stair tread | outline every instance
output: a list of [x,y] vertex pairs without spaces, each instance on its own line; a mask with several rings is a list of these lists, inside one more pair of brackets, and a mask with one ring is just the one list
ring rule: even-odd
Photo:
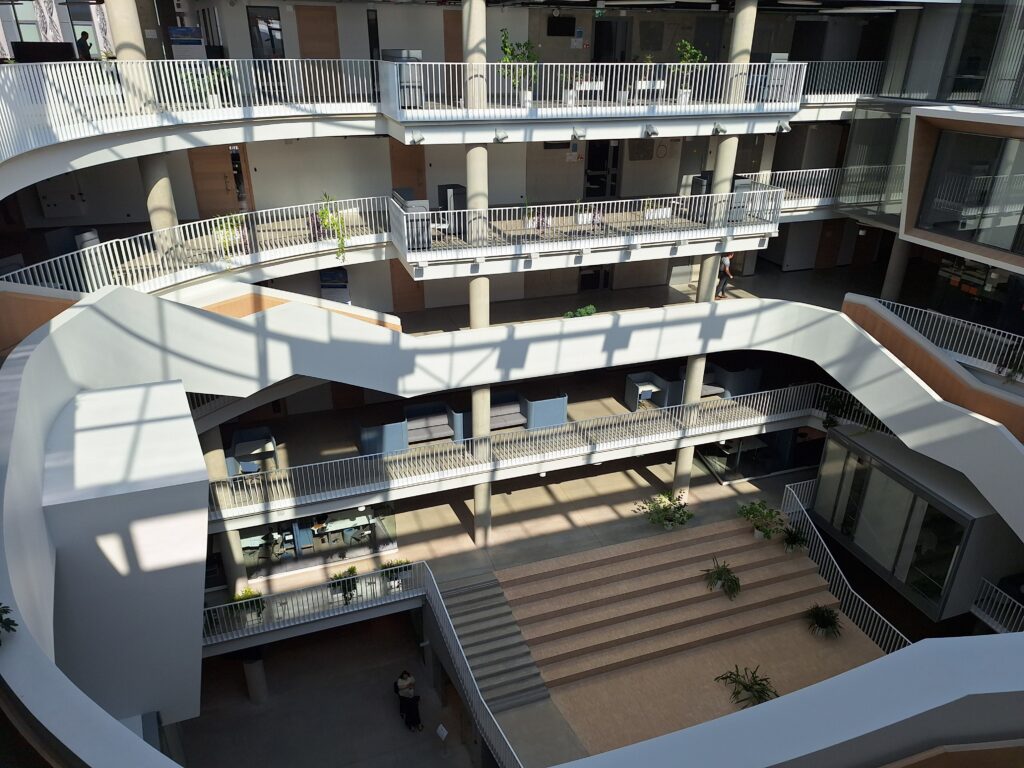
[[[598,604],[572,611],[567,611],[553,617],[522,624],[520,630],[527,641],[532,642],[561,634],[577,634],[592,627],[605,626],[620,622],[633,621],[649,615],[690,607],[698,611],[712,610],[712,606],[704,607],[700,604],[724,597],[720,591],[709,591],[702,574],[700,578],[668,590],[651,591],[628,600],[605,601]],[[793,588],[822,583],[817,574],[817,566],[807,558],[797,558],[741,571],[741,591],[733,605],[739,604],[744,594],[762,594],[768,586],[777,587],[773,592],[785,590],[787,584]]]
[[489,618],[502,616],[511,612],[511,606],[502,598],[500,602],[489,602],[484,604],[471,606],[473,608],[457,613],[449,613],[455,625],[477,622]]
[[639,556],[624,562],[611,562],[603,569],[593,567],[505,587],[508,602],[515,606],[531,600],[549,596],[557,591],[576,590],[651,572],[691,562],[708,562],[714,554],[723,560],[737,553],[767,546],[781,546],[774,543],[755,539],[748,528],[740,532],[734,532],[727,536],[701,541],[688,546],[656,551],[647,556]]
[[557,572],[567,570],[578,570],[600,562],[649,554],[661,548],[675,548],[686,543],[714,537],[741,530],[750,530],[749,523],[738,518],[730,520],[683,528],[678,530],[592,549],[504,569],[496,574],[503,587],[553,575]]
[[490,583],[490,586],[478,590],[462,592],[451,596],[444,596],[444,602],[450,614],[454,611],[469,607],[479,602],[485,602],[494,599],[499,599],[504,600],[504,592],[499,583],[495,581]]
[[498,713],[544,699],[549,698],[550,694],[546,686],[529,689],[519,693],[514,693],[498,697],[492,697],[488,698],[488,705],[493,713]]
[[476,665],[480,666],[484,665],[497,663],[506,659],[510,660],[529,652],[524,640],[517,644],[507,644],[496,649],[482,652],[467,653],[467,659],[471,665]]
[[478,687],[484,695],[491,690],[536,678],[539,683],[543,684],[539,671],[534,665],[523,667],[484,677],[476,677]]
[[604,672],[744,634],[798,618],[814,603],[835,606],[839,603],[825,588],[817,592],[796,597],[684,629],[666,632],[629,643],[624,643],[590,653],[565,659],[541,667],[543,677],[549,686],[563,684]]
[[561,637],[539,642],[524,633],[538,666],[565,656],[587,653],[612,645],[624,645],[652,635],[700,625],[726,616],[746,612],[769,603],[785,601],[802,595],[827,589],[827,584],[815,572],[784,581],[742,590],[735,600],[730,601],[721,594],[707,593],[714,599],[695,602],[623,621],[588,628]]
[[[566,591],[524,602],[513,606],[513,612],[521,624],[540,620],[553,613],[563,614],[567,612],[583,609],[600,602],[624,600],[636,594],[668,590],[691,581],[703,581],[703,570],[712,566],[709,558],[701,561],[691,561],[669,566],[654,572],[623,576],[617,580],[576,590]],[[794,561],[801,559],[798,555],[786,554],[781,545],[754,548],[730,554],[720,560],[729,564],[735,572],[742,573],[777,562]]]
[[470,615],[452,618],[452,622],[459,636],[474,634],[484,630],[495,629],[506,625],[515,623],[514,615],[510,607],[505,605],[501,611],[480,615]]
[[512,695],[516,695],[528,692],[537,689],[542,689],[547,691],[547,685],[539,672],[529,677],[526,677],[491,688],[486,691],[481,691],[488,702]]
[[487,661],[475,665],[471,663],[471,669],[479,684],[485,679],[507,672],[529,668],[536,669],[536,665],[525,643],[523,643],[521,653],[515,657],[497,661]]

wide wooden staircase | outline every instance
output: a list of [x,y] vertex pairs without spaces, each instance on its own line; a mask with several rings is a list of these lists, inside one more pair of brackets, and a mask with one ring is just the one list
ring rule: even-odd
[[[780,542],[755,539],[749,524],[739,519],[703,525],[507,569],[496,574],[539,671],[549,688],[648,660],[680,652],[800,618],[813,603],[835,607],[839,604],[817,573],[817,566],[800,551],[787,554]],[[712,566],[712,556],[728,563],[743,583],[739,596],[732,602],[718,590],[708,591],[702,571]]]

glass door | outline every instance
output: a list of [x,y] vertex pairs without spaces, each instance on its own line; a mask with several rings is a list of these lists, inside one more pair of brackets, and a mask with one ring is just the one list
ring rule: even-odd
[[276,59],[285,57],[280,17],[280,9],[276,7],[248,6],[247,11],[248,21],[253,54],[253,59]]

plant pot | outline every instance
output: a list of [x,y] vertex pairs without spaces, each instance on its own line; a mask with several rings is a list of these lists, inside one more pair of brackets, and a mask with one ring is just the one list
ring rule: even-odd
[[674,523],[666,522],[667,523],[663,523],[663,526],[664,530],[669,531],[674,530],[675,526],[675,524]]
[[758,540],[762,540],[766,539],[765,533],[762,531],[754,528],[754,538]]
[[619,90],[617,93],[617,100],[618,104],[623,105],[627,105],[629,101],[629,97],[630,93],[628,90]]
[[644,219],[649,221],[652,220],[657,220],[670,219],[672,216],[672,209],[668,207],[661,208],[656,208],[646,209],[644,212]]
[[206,100],[207,108],[212,109],[219,109],[222,107],[222,103],[220,95],[215,93],[207,94]]
[[681,105],[685,105],[689,103],[692,91],[690,88],[682,89],[682,88],[677,90],[677,104]]
[[565,89],[563,92],[563,99],[565,106],[575,107],[577,104],[577,91],[574,89]]
[[532,108],[533,94],[532,90],[522,90],[520,93],[520,102],[522,107],[527,109]]
[[594,212],[583,212],[577,214],[576,219],[577,225],[582,226],[588,226],[592,225],[594,217]]

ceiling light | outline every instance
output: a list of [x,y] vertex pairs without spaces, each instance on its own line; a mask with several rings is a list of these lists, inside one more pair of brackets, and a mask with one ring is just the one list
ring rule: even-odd
[[778,0],[779,5],[794,6],[813,6],[815,7],[823,5],[819,0]]

